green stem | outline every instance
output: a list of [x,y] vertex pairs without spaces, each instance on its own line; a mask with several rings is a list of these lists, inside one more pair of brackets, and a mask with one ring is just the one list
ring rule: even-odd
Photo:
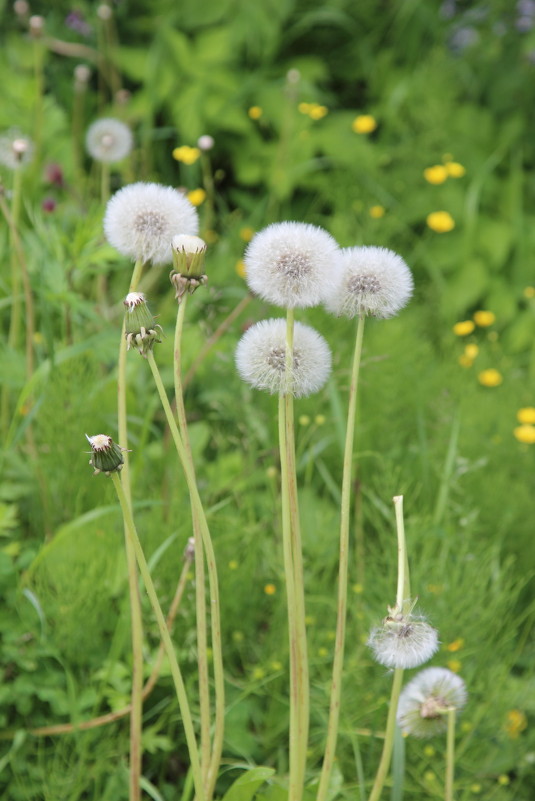
[[359,374],[361,359],[365,316],[360,316],[358,322],[352,368],[343,466],[340,535],[338,594],[338,608],[329,715],[325,751],[317,797],[317,801],[326,801],[330,778],[335,755],[338,732],[344,655],[347,608],[347,595],[351,498],[353,449]]
[[202,782],[199,757],[192,720],[185,687],[172,642],[161,607],[158,600],[149,570],[135,526],[131,511],[131,507],[123,488],[121,480],[115,471],[112,478],[120,503],[124,520],[125,528],[135,553],[138,566],[157,621],[161,637],[170,666],[184,728],[194,779],[196,793],[198,801],[204,801],[205,797]]
[[393,746],[396,721],[396,716],[399,697],[401,691],[403,676],[403,668],[395,668],[394,674],[388,715],[382,754],[372,790],[370,795],[367,801],[377,801],[380,797],[390,765]]
[[404,601],[410,602],[410,583],[407,552],[405,534],[403,514],[403,496],[395,496],[393,500],[395,508],[398,549],[398,575],[396,601],[396,606],[399,612],[403,612],[403,605]]
[[20,328],[21,312],[20,275],[18,261],[15,249],[15,234],[18,230],[21,206],[22,184],[22,168],[20,166],[13,171],[13,181],[11,211],[12,226],[10,226],[10,248],[12,303],[12,310],[8,338],[8,348],[17,349]]
[[447,712],[447,724],[448,722],[447,735],[446,766],[445,791],[445,801],[453,801],[454,774],[455,754],[455,734],[456,712],[456,708],[450,708]]

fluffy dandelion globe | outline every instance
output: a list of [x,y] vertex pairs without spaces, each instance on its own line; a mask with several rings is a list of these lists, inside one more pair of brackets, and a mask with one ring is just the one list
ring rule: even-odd
[[33,143],[28,137],[24,136],[16,129],[11,129],[0,137],[0,163],[9,169],[16,170],[32,160],[33,154]]
[[403,733],[413,735],[417,737],[430,737],[445,731],[447,727],[447,716],[446,712],[450,709],[460,710],[465,704],[467,699],[467,693],[465,683],[459,676],[446,668],[436,667],[431,667],[420,672],[405,686],[400,695],[397,712],[397,721]]
[[338,316],[346,316],[350,318],[357,316],[374,316],[380,318],[390,318],[406,305],[413,291],[413,281],[411,272],[402,257],[390,250],[380,247],[354,247],[341,250],[341,269],[338,282],[330,286],[325,299],[325,305],[328,311]]
[[372,630],[367,644],[372,649],[376,662],[389,668],[401,668],[405,669],[417,667],[428,661],[438,651],[438,635],[436,630],[426,622],[422,616],[397,614],[385,618],[381,626]]
[[340,254],[340,250],[335,240],[323,229],[309,224],[293,222],[284,222],[270,225],[254,236],[245,253],[246,279],[250,289],[264,299],[278,306],[289,308],[315,306],[322,302],[327,288],[337,273]]
[[172,262],[172,241],[174,236],[180,234],[189,234],[196,235],[198,230],[198,216],[196,210],[183,195],[173,188],[153,183],[138,182],[127,186],[117,192],[108,203],[104,219],[104,231],[109,243],[123,255],[135,260],[151,261],[155,266]]
[[295,323],[293,349],[293,364],[288,376],[286,366],[286,319],[267,319],[250,327],[239,342],[236,352],[236,365],[241,378],[256,389],[265,390],[271,393],[292,394],[296,397],[304,397],[319,391],[327,380],[331,367],[331,355],[329,347],[323,337],[311,327],[300,323]]
[[132,149],[133,143],[133,138],[131,130],[125,123],[113,118],[104,118],[94,122],[88,129],[86,135],[86,149],[93,159],[100,162],[110,163],[117,162],[128,156]]

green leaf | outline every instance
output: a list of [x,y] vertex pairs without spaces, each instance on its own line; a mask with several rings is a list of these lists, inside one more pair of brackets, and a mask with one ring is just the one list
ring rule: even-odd
[[269,778],[275,773],[274,769],[269,767],[259,766],[248,770],[235,781],[224,795],[223,801],[251,801],[259,787]]

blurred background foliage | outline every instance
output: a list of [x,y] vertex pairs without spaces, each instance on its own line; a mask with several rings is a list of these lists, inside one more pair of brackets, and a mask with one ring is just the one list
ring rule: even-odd
[[[357,439],[351,606],[341,739],[332,793],[354,798],[361,769],[369,783],[376,767],[389,689],[389,678],[372,663],[364,641],[393,598],[396,572],[391,495],[404,493],[415,590],[441,635],[442,647],[433,663],[457,669],[467,682],[470,697],[459,735],[458,798],[529,801],[535,788],[533,592],[533,446],[513,437],[519,408],[535,406],[534,145],[535,6],[528,2],[389,1],[233,0],[118,2],[112,5],[58,0],[18,13],[2,2],[0,132],[14,127],[34,140],[34,159],[24,171],[21,234],[36,306],[35,373],[26,375],[23,349],[1,349],[1,379],[18,402],[2,452],[0,489],[2,681],[0,789],[12,801],[127,798],[128,719],[97,729],[48,738],[29,734],[35,727],[85,719],[126,705],[129,693],[129,618],[119,513],[109,481],[91,478],[82,434],[116,431],[115,367],[122,309],[130,268],[103,240],[99,169],[83,151],[84,130],[96,117],[115,116],[132,126],[136,144],[131,157],[112,168],[112,190],[138,179],[206,192],[199,209],[202,233],[209,243],[209,289],[198,291],[189,306],[183,357],[186,372],[194,367],[186,399],[203,495],[210,513],[220,573],[229,708],[221,795],[244,762],[269,765],[286,772],[287,650],[280,545],[275,402],[239,383],[232,356],[243,326],[277,312],[253,298],[201,361],[204,345],[247,295],[241,260],[251,234],[273,221],[291,219],[323,225],[344,246],[373,243],[399,251],[415,273],[416,297],[399,318],[367,325]],[[299,402],[297,446],[304,532],[313,698],[310,780],[322,757],[334,628],[339,486],[352,326],[317,309],[300,316],[325,334],[334,352],[334,377],[321,395]],[[172,598],[190,528],[185,487],[143,359],[129,354],[129,400],[132,470],[137,518],[164,607]],[[144,773],[150,798],[172,800],[185,781],[183,732],[166,668],[145,706]],[[406,798],[441,797],[443,743],[406,743]],[[172,327],[176,307],[163,270],[152,270],[145,288],[168,336],[156,351],[168,387],[172,387]],[[190,583],[177,620],[176,639],[189,686],[195,698],[194,591]],[[195,147],[200,135],[213,136],[214,147],[189,164],[172,157],[175,147]],[[2,270],[0,308],[4,332],[9,318],[9,275]],[[159,637],[146,605],[147,665],[153,657]],[[493,316],[457,335],[452,328],[482,309]],[[72,74],[79,63],[91,67],[89,84],[77,87]],[[44,15],[42,35],[28,34],[28,14]],[[274,780],[262,792],[273,801],[285,795]],[[8,264],[8,231],[4,225],[0,235],[3,263]],[[489,368],[500,373],[495,386],[480,376]],[[105,280],[107,305],[98,302],[99,278]],[[8,199],[13,176],[1,167]]]

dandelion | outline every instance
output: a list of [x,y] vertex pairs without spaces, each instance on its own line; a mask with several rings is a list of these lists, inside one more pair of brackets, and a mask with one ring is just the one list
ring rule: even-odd
[[524,407],[519,409],[517,413],[517,419],[520,423],[527,424],[535,424],[535,407]]
[[460,660],[456,659],[452,659],[447,662],[448,669],[449,668],[452,672],[457,673],[461,670],[462,664]]
[[535,444],[535,426],[527,424],[524,424],[519,426],[514,429],[513,433],[516,439],[520,442],[524,444]]
[[456,652],[462,648],[464,647],[464,642],[465,642],[463,638],[457,638],[457,639],[453,641],[446,646],[446,650],[450,652]]
[[389,668],[400,668],[404,669],[416,667],[428,661],[438,650],[438,635],[436,630],[426,622],[424,617],[411,614],[395,613],[391,609],[389,614],[383,621],[381,626],[373,629],[366,644],[372,649],[376,662]]
[[490,326],[495,322],[496,318],[495,314],[493,312],[484,310],[480,310],[475,312],[473,316],[474,321],[476,325],[482,327],[486,327]]
[[269,583],[264,586],[264,593],[267,595],[272,596],[276,594],[276,587],[273,583]]
[[299,322],[295,323],[294,336],[293,362],[288,376],[286,364],[286,321],[282,319],[268,319],[260,322],[250,327],[241,339],[236,350],[236,362],[241,378],[256,389],[265,390],[271,393],[291,394],[297,397],[307,396],[320,390],[327,380],[331,367],[331,355],[329,347],[323,337],[312,328]]
[[467,321],[462,321],[455,324],[452,329],[454,333],[458,336],[466,336],[473,332],[475,328],[475,324],[470,320],[465,320]]
[[31,161],[33,154],[33,143],[28,137],[24,136],[16,129],[11,129],[0,137],[0,164],[12,170],[16,170]]
[[438,185],[443,183],[447,180],[448,176],[448,171],[446,167],[442,165],[435,165],[425,169],[423,173],[425,179],[430,183],[434,185]]
[[466,173],[465,167],[461,164],[457,162],[451,161],[447,161],[444,165],[447,172],[448,176],[455,178],[463,177]]
[[320,228],[309,224],[294,222],[284,222],[271,225],[256,234],[248,246],[244,258],[246,266],[246,279],[250,288],[262,298],[276,305],[289,308],[316,306],[323,300],[327,288],[336,275],[340,251],[336,242],[327,232]]
[[430,229],[438,233],[450,232],[455,226],[455,221],[449,212],[445,211],[437,211],[429,214],[426,219],[426,223]]
[[369,213],[370,217],[374,219],[378,219],[382,218],[385,214],[385,208],[380,205],[375,205],[369,208]]
[[447,712],[451,709],[459,710],[466,704],[467,696],[465,683],[460,677],[445,668],[437,667],[431,667],[420,672],[405,686],[400,695],[397,712],[397,721],[403,733],[413,735],[417,737],[430,737],[447,730]]
[[356,133],[361,134],[365,134],[373,132],[377,127],[377,123],[375,119],[372,115],[359,115],[352,121],[352,130]]
[[481,385],[487,387],[494,387],[498,386],[503,382],[503,378],[501,374],[497,369],[493,368],[489,368],[480,372],[478,375],[478,380]]
[[192,205],[196,207],[201,205],[205,201],[206,197],[206,191],[200,187],[196,189],[192,190],[187,193],[187,198]]
[[198,147],[192,147],[184,145],[184,146],[177,147],[171,152],[174,159],[187,165],[190,165],[196,162],[200,156],[201,152]]
[[110,163],[121,161],[131,152],[133,144],[133,137],[130,128],[120,120],[112,118],[104,118],[96,121],[88,128],[85,141],[87,150],[91,157],[99,162]]
[[113,472],[117,472],[122,469],[124,462],[122,454],[123,449],[114,442],[110,436],[102,434],[95,435],[90,437],[86,433],[86,437],[91,447],[92,456],[88,463],[94,467],[94,475],[104,472],[108,476]]
[[402,257],[389,249],[378,247],[355,247],[341,250],[341,268],[338,281],[330,286],[325,301],[326,309],[337,316],[355,317],[369,315],[381,318],[390,318],[406,305],[413,291],[413,281],[411,272]]
[[237,273],[240,278],[245,279],[246,275],[246,269],[245,262],[242,260],[238,260],[235,266],[235,272]]
[[207,284],[208,278],[204,271],[204,263],[207,246],[202,238],[195,236],[183,234],[173,237],[172,241],[173,261],[174,268],[170,275],[170,280],[176,291],[175,297],[179,303],[186,292],[192,294],[202,285]]
[[535,298],[535,287],[531,286],[524,287],[523,294],[527,299]]
[[325,105],[313,104],[308,112],[311,119],[315,120],[319,120],[328,114],[328,109]]
[[172,259],[171,243],[173,236],[181,233],[196,234],[198,229],[198,220],[196,211],[186,198],[173,188],[153,183],[138,182],[127,186],[117,192],[108,203],[104,220],[104,230],[108,240],[122,255],[145,262],[150,260],[154,265],[169,263]]
[[306,115],[308,115],[310,111],[311,107],[312,104],[305,102],[300,102],[298,105],[298,110],[301,114]]
[[524,731],[527,727],[527,719],[525,713],[517,709],[513,709],[507,712],[505,729],[508,735],[512,739],[517,739],[522,731]]
[[133,292],[127,295],[124,302],[126,308],[125,319],[125,335],[127,343],[127,350],[134,346],[142,356],[146,357],[148,352],[152,350],[155,343],[161,342],[160,333],[162,330],[160,325],[156,324],[154,317],[150,312],[143,293]]
[[251,106],[248,111],[248,115],[251,119],[256,120],[257,120],[262,116],[263,112],[262,108],[258,106]]
[[253,237],[255,233],[254,229],[249,226],[247,226],[240,229],[239,234],[240,238],[245,242],[250,242]]

